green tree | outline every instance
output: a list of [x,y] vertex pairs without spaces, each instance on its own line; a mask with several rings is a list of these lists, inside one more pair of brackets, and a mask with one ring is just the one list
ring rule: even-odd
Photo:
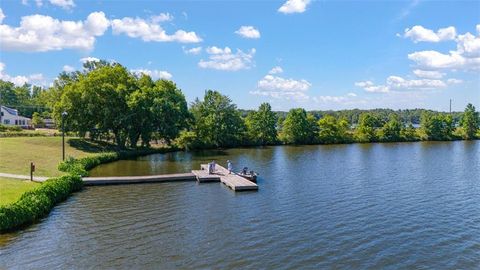
[[271,106],[267,103],[262,103],[259,107],[258,111],[250,112],[247,116],[245,120],[248,135],[250,139],[253,143],[263,145],[275,143],[277,140],[277,131],[276,127],[277,121],[277,117],[275,113],[271,111]]
[[393,113],[389,115],[389,121],[384,124],[380,132],[379,140],[390,142],[399,141],[401,138],[401,134],[400,134],[403,127],[403,126],[399,117],[397,114]]
[[203,102],[197,99],[190,108],[194,118],[194,130],[199,141],[207,147],[216,147],[235,146],[241,144],[245,130],[245,126],[239,112],[236,107],[228,97],[220,94],[219,92],[211,90],[206,90]]
[[400,133],[401,139],[404,141],[415,141],[419,139],[415,128],[413,127],[412,123],[409,123],[409,125],[403,128],[402,129]]
[[348,141],[348,136],[347,132],[349,127],[349,123],[345,118],[339,119],[331,115],[326,115],[318,121],[319,131],[319,139],[321,143],[331,144],[332,143],[340,143]]
[[314,118],[308,116],[305,110],[301,108],[291,109],[287,115],[283,123],[283,127],[281,135],[281,140],[288,144],[306,144],[314,142],[315,138],[316,122]]
[[355,131],[355,137],[357,141],[362,142],[373,142],[377,140],[376,131],[376,129],[382,126],[382,122],[381,121],[376,115],[369,113],[361,113],[359,119],[359,123]]
[[429,140],[452,140],[453,124],[453,119],[451,115],[446,115],[424,111],[421,116],[421,128],[424,135],[424,139]]
[[90,130],[92,134],[103,133],[108,134],[109,132],[113,133],[117,145],[122,148],[125,146],[128,136],[128,132],[127,128],[134,114],[129,108],[127,101],[129,95],[136,91],[138,88],[135,77],[129,73],[127,69],[119,64],[112,64],[99,67],[83,75],[80,75],[78,81],[68,83],[63,90],[60,102],[55,105],[54,110],[55,117],[59,122],[62,111],[67,111],[68,115],[66,119],[68,125],[72,130],[77,131],[81,134],[85,134]]
[[44,121],[40,113],[36,112],[34,112],[32,118],[32,122],[33,126],[37,128],[38,127],[44,127]]
[[461,119],[461,125],[463,129],[465,138],[469,140],[476,138],[476,134],[479,128],[480,124],[480,120],[479,113],[478,113],[473,105],[469,103],[466,107],[464,111],[464,113]]

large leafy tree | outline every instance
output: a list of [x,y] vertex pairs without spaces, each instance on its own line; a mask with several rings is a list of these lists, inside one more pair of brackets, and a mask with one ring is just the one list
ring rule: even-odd
[[84,134],[89,131],[97,130],[101,133],[107,133],[112,132],[119,147],[124,147],[128,136],[127,127],[131,118],[135,115],[129,108],[127,103],[128,97],[138,89],[135,78],[127,69],[119,64],[111,64],[99,67],[85,74],[80,75],[77,81],[67,84],[63,90],[61,100],[55,107],[54,111],[57,119],[60,119],[62,111],[68,111],[67,121],[70,127],[74,130]]
[[347,132],[349,128],[349,123],[345,118],[339,119],[331,115],[326,115],[318,121],[319,131],[319,138],[321,143],[339,143],[348,141],[348,134]]
[[451,115],[435,114],[427,111],[422,113],[421,120],[421,128],[423,133],[426,140],[449,140],[452,138],[453,126],[453,119]]
[[358,142],[372,142],[377,140],[376,131],[376,129],[382,127],[382,121],[375,115],[371,113],[362,113],[359,118],[359,122],[355,132],[355,136]]
[[403,127],[400,118],[397,114],[393,113],[389,115],[389,121],[384,124],[379,133],[380,140],[389,142],[398,141],[401,139],[401,131]]
[[295,109],[291,109],[284,120],[283,125],[281,136],[282,140],[286,143],[291,144],[306,144],[314,142],[315,140],[316,122],[314,116],[309,116],[305,110],[300,108]]
[[276,114],[272,112],[270,104],[266,103],[262,103],[259,107],[258,111],[250,112],[247,116],[245,120],[248,135],[250,139],[254,144],[258,144],[263,145],[275,143],[277,140],[277,132],[276,125],[278,120]]
[[465,137],[467,139],[472,139],[476,138],[476,134],[478,130],[480,125],[480,121],[479,114],[473,105],[469,103],[466,107],[463,116],[462,115],[461,125],[464,131]]
[[245,129],[244,123],[236,106],[228,97],[220,94],[219,92],[211,90],[206,90],[203,102],[197,99],[192,105],[191,109],[194,119],[194,130],[197,136],[197,139],[204,145],[208,147],[219,147],[239,145],[242,141]]

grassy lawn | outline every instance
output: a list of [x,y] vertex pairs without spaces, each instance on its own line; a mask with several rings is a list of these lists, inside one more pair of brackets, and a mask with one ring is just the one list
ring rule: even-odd
[[23,193],[36,187],[40,185],[39,183],[15,179],[4,178],[0,178],[0,206],[7,204],[12,203],[18,200]]
[[[30,163],[32,160],[36,166],[35,176],[58,176],[64,174],[58,170],[57,167],[62,158],[62,137],[13,137],[11,138],[0,138],[0,172],[7,173],[29,175]],[[66,157],[71,156],[77,158],[96,154],[107,149],[94,145],[73,139],[65,138],[71,142],[66,144]]]

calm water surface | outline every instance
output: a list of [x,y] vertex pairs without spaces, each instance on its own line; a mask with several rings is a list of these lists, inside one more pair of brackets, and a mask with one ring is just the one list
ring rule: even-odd
[[237,165],[252,167],[261,173],[258,192],[235,193],[219,183],[199,184],[188,182],[139,185],[92,187],[86,188],[55,208],[46,219],[19,232],[0,236],[0,269],[80,269],[131,268],[184,269],[329,269],[480,269],[480,142],[459,142],[338,145],[334,146],[272,147],[261,149],[240,149],[192,154],[176,153],[144,157],[134,161],[122,161],[98,167],[93,173],[99,175],[149,174],[187,171],[212,158],[222,163],[229,159]]

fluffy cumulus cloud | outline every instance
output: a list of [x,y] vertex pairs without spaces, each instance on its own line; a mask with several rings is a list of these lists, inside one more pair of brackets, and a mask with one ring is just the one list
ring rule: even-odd
[[287,0],[277,11],[286,14],[297,13],[301,13],[305,12],[307,7],[310,2],[310,0]]
[[266,96],[274,98],[280,98],[297,100],[307,100],[310,98],[306,92],[311,88],[311,83],[304,79],[299,80],[288,78],[284,78],[273,74],[283,72],[280,67],[275,67],[257,83],[257,88],[253,91],[249,92],[254,95]]
[[463,82],[460,80],[451,78],[447,80],[421,78],[419,79],[408,79],[398,76],[392,76],[387,77],[385,84],[379,85],[376,84],[371,81],[366,81],[356,82],[355,86],[362,88],[367,92],[386,93],[400,91],[432,90],[437,89],[445,88],[450,84],[457,84]]
[[454,40],[456,36],[456,29],[452,26],[440,29],[436,32],[419,25],[417,25],[410,28],[406,28],[403,36],[406,38],[410,38],[414,43],[421,42],[438,42],[448,40]]
[[231,71],[236,71],[251,68],[254,64],[253,59],[256,51],[253,47],[249,52],[244,52],[238,48],[236,52],[232,51],[229,47],[221,48],[215,46],[211,47],[207,47],[205,52],[209,55],[207,60],[201,59],[198,65],[201,68],[214,69],[218,70]]
[[[469,33],[461,34],[457,35],[453,33],[455,31],[449,31],[445,30],[444,32],[448,32],[451,34],[444,34],[443,37],[449,37],[447,38],[441,39],[441,28],[435,35],[439,41],[449,39],[456,41],[456,50],[451,50],[447,53],[443,53],[435,50],[429,50],[419,51],[408,54],[408,58],[417,64],[418,67],[431,70],[476,70],[480,69],[480,30],[479,32],[480,24],[475,27],[477,31],[476,35]],[[438,40],[434,37],[430,37],[429,40]],[[448,27],[447,29],[455,29],[452,27]]]
[[13,51],[42,52],[55,50],[70,49],[90,50],[93,49],[96,37],[103,35],[109,26],[109,21],[103,12],[93,12],[83,21],[63,21],[47,16],[36,14],[22,17],[19,27],[14,27],[2,24],[0,26],[0,40],[2,40],[2,50]]
[[202,51],[202,47],[196,47],[188,49],[187,49],[184,47],[182,47],[185,54],[197,55],[201,53]]
[[39,73],[26,76],[23,75],[11,76],[5,73],[5,70],[6,66],[4,63],[0,62],[0,80],[8,81],[13,83],[18,86],[23,86],[25,83],[34,84],[46,85],[45,79],[43,75]]
[[235,33],[245,38],[253,39],[257,39],[261,37],[259,30],[255,28],[252,26],[241,26]]
[[152,79],[156,80],[157,79],[163,79],[170,80],[173,76],[172,74],[166,71],[158,70],[140,69],[133,69],[135,70],[130,70],[134,73],[139,75],[142,74],[149,75]]
[[168,19],[172,19],[170,15],[163,14],[158,16],[153,16],[146,20],[141,18],[137,18],[125,17],[121,19],[115,19],[111,21],[112,29],[113,33],[118,35],[123,34],[133,38],[140,38],[144,41],[165,42],[195,43],[203,41],[196,33],[192,31],[188,32],[184,30],[178,30],[172,34],[168,34],[159,23]]

